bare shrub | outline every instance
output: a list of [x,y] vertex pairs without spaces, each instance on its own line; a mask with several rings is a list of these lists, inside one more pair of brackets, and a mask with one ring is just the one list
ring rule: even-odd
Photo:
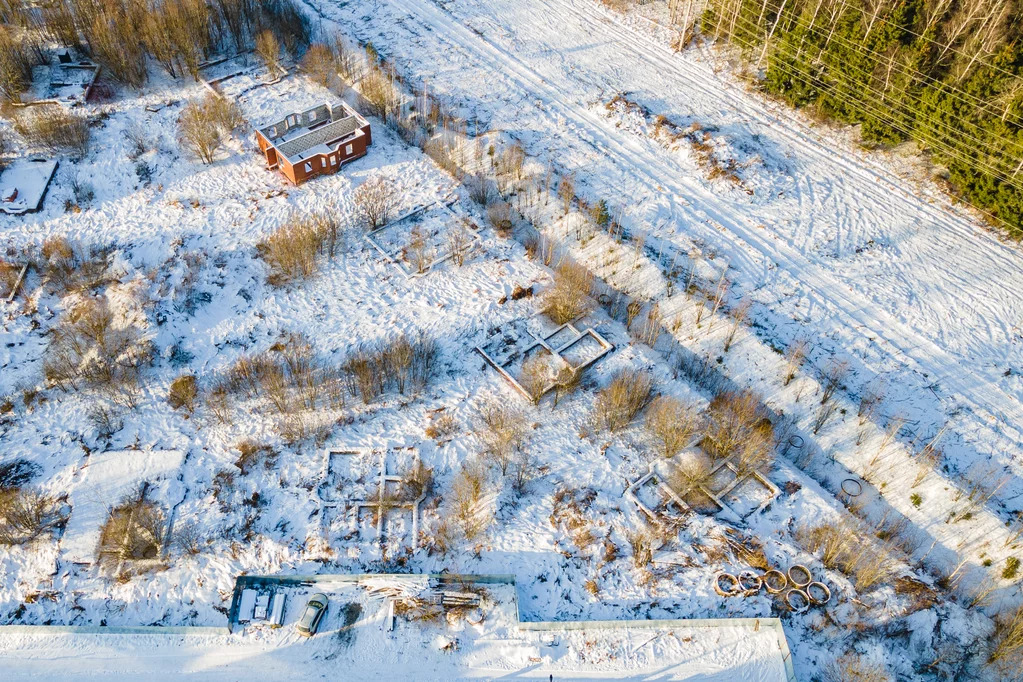
[[101,565],[116,567],[122,562],[128,562],[159,559],[164,550],[166,524],[164,514],[158,505],[148,500],[140,491],[127,497],[111,509],[106,520],[101,528],[97,557]]
[[799,339],[794,341],[789,345],[785,355],[786,361],[786,365],[783,384],[787,386],[792,380],[797,372],[805,361],[808,345],[804,339]]
[[832,400],[818,406],[817,412],[813,420],[811,428],[813,434],[818,434],[827,423],[833,415],[837,408],[836,404]]
[[256,53],[263,61],[270,75],[271,80],[275,80],[281,76],[283,72],[280,57],[280,46],[274,34],[270,30],[265,30],[256,37],[255,44],[255,49]]
[[571,208],[572,202],[575,197],[575,190],[574,175],[569,174],[561,177],[558,187],[558,196],[562,202],[563,213],[567,214]]
[[66,151],[80,157],[88,152],[91,133],[88,120],[82,116],[56,104],[46,104],[25,109],[14,119],[14,127],[30,146],[39,147],[53,154]]
[[[265,401],[283,417],[279,422],[282,435],[288,442],[297,443],[312,438],[320,440],[330,425],[317,417],[316,411],[343,407],[346,381],[337,369],[319,359],[311,343],[303,334],[288,334],[266,351],[240,357],[228,370],[225,377],[214,385],[207,397],[207,404],[218,419],[226,423],[230,420],[231,398],[236,394]],[[314,413],[312,418],[307,418],[308,413]]]
[[[510,236],[513,229],[512,212],[512,207],[508,202],[501,200],[496,200],[489,204],[486,211],[488,221],[494,230],[502,237],[506,238]],[[483,183],[483,187],[488,187],[485,179],[480,181]]]
[[689,445],[695,435],[702,426],[702,417],[698,409],[693,405],[676,398],[661,395],[653,401],[646,414],[645,427],[657,444],[659,453],[663,457],[668,458],[672,457]]
[[384,363],[387,373],[387,379],[393,383],[400,394],[419,392],[426,387],[433,372],[437,351],[436,341],[421,332],[412,336],[402,333],[383,348]]
[[732,323],[727,334],[723,349],[726,353],[729,351],[739,327],[747,317],[752,304],[750,300],[744,299],[731,311]]
[[410,233],[408,242],[404,248],[407,260],[411,263],[417,273],[421,274],[426,272],[432,264],[434,259],[434,255],[430,246],[426,233],[417,225]]
[[30,87],[32,80],[33,57],[25,39],[19,39],[15,31],[5,26],[0,26],[0,94],[6,102],[20,102],[22,94]]
[[82,386],[101,388],[117,404],[127,407],[134,407],[141,391],[140,382],[142,369],[151,361],[153,354],[152,344],[136,325],[114,325],[114,316],[105,299],[86,299],[62,316],[52,330],[51,339],[44,354],[43,372],[48,382],[63,390],[76,389]]
[[591,274],[584,266],[566,261],[556,270],[554,285],[547,293],[544,299],[544,313],[557,324],[566,324],[588,312],[592,307],[592,302],[589,296],[591,292],[593,283]]
[[883,384],[878,383],[873,386],[866,388],[861,395],[857,413],[860,425],[864,425],[868,421],[874,420],[885,396]]
[[554,377],[552,409],[556,408],[562,398],[574,392],[581,385],[581,372],[566,365],[559,370]]
[[378,175],[362,183],[354,192],[353,199],[359,214],[370,229],[375,229],[386,223],[397,206],[397,189],[392,182],[385,177]]
[[261,467],[268,470],[272,468],[279,454],[274,448],[267,444],[247,439],[237,443],[234,448],[240,453],[234,464],[243,476],[248,475]]
[[626,534],[626,538],[632,551],[632,557],[635,567],[641,569],[647,566],[651,563],[655,540],[653,534],[645,529],[632,531]]
[[364,404],[368,404],[381,395],[385,388],[386,370],[383,361],[382,354],[370,345],[363,344],[351,353],[342,365],[342,369],[347,379],[351,393],[360,397]]
[[231,394],[230,390],[226,384],[219,382],[212,386],[205,396],[205,406],[218,422],[222,424],[226,424],[230,423],[232,406],[231,401]]
[[592,488],[577,488],[559,487],[555,492],[552,498],[552,511],[549,519],[551,524],[554,528],[563,529],[571,538],[572,542],[580,553],[589,553],[595,547],[597,540],[594,530],[590,509],[593,502],[597,496],[597,492]]
[[539,470],[535,456],[527,449],[520,449],[514,454],[512,463],[513,489],[517,494],[524,494],[530,481],[535,478]]
[[362,65],[356,50],[352,47],[344,36],[339,33],[334,35],[332,42],[332,46],[338,73],[344,81],[350,84],[354,84],[360,78]]
[[210,95],[206,98],[204,105],[208,109],[209,115],[213,122],[226,134],[240,127],[244,124],[244,117],[236,102],[232,99]]
[[0,545],[18,545],[27,543],[47,532],[59,523],[62,519],[57,501],[53,498],[30,488],[18,487],[0,489]]
[[301,62],[302,68],[314,82],[326,88],[331,87],[337,79],[338,68],[334,54],[330,46],[320,43],[313,43],[308,49]]
[[384,372],[383,380],[394,384],[400,394],[405,394],[407,390],[412,393],[422,390],[427,384],[432,373],[437,350],[435,342],[422,333],[410,337],[406,333],[401,333],[379,351],[381,355],[380,364]]
[[198,395],[198,390],[196,377],[190,374],[186,374],[176,378],[171,384],[169,388],[167,401],[172,408],[184,410],[187,415],[191,416],[194,412]]
[[511,228],[510,213],[510,205],[502,201],[496,202],[500,207],[491,212],[491,203],[493,196],[491,181],[485,171],[477,171],[466,176],[463,181],[468,190],[470,199],[481,206],[487,208],[488,218],[495,229],[506,235]]
[[152,143],[144,126],[139,121],[130,121],[125,127],[121,133],[130,146],[129,154],[129,158],[135,159],[144,154],[151,148]]
[[97,431],[99,437],[108,440],[125,426],[123,419],[118,411],[104,404],[96,404],[89,412],[88,416],[90,422]]
[[13,292],[22,268],[23,267],[14,262],[10,262],[0,259],[0,297],[5,297],[9,295]]
[[401,502],[413,502],[423,496],[428,494],[432,491],[434,483],[433,469],[425,466],[422,462],[417,461],[401,478],[398,496]]
[[683,494],[692,489],[702,486],[706,486],[711,480],[712,464],[706,456],[696,452],[691,452],[679,458],[671,469],[665,482],[672,490],[679,494]]
[[316,257],[324,242],[325,234],[322,221],[319,216],[304,216],[294,215],[263,240],[257,244],[257,251],[262,259],[269,265],[270,271],[267,280],[271,285],[282,286],[312,277],[319,270]]
[[817,556],[827,568],[838,568],[840,558],[845,554],[851,544],[856,541],[856,534],[843,522],[822,522],[815,524],[805,524],[796,529],[794,536],[798,544],[807,551]]
[[539,404],[554,377],[551,354],[544,352],[539,352],[526,359],[522,366],[520,375],[518,379],[519,383],[523,388],[534,406]]
[[735,458],[737,466],[741,471],[759,470],[770,464],[774,444],[773,428],[759,397],[750,390],[738,391],[725,391],[716,395],[709,405],[709,417],[706,436],[700,445],[715,459]]
[[436,341],[423,332],[410,336],[401,334],[389,343],[379,344],[363,343],[350,354],[342,365],[341,370],[351,394],[359,397],[367,404],[381,395],[388,386],[393,386],[401,392],[417,393],[425,388],[433,374],[438,351]]
[[864,657],[851,653],[847,653],[831,661],[824,669],[824,677],[827,682],[889,682],[893,679],[883,664],[869,661]]
[[184,554],[194,556],[200,554],[209,542],[209,538],[202,528],[200,524],[191,521],[181,524],[176,524],[173,541],[176,548]]
[[58,236],[50,236],[44,242],[41,249],[41,257],[43,261],[41,268],[46,278],[54,280],[60,288],[68,288],[71,281],[71,276],[77,266],[77,260],[73,247],[66,237]]
[[889,542],[877,542],[865,528],[858,524],[847,522],[823,522],[804,525],[797,530],[794,537],[804,549],[818,555],[826,566],[839,569],[851,577],[857,589],[863,593],[874,587],[887,581],[892,577],[896,564],[896,557]]
[[429,425],[425,430],[426,437],[439,440],[447,438],[458,432],[459,426],[454,414],[447,412],[434,415]]
[[109,278],[106,272],[106,256],[109,250],[105,248],[94,248],[87,252],[80,248],[74,248],[66,237],[54,236],[44,240],[41,254],[42,262],[38,264],[43,273],[45,283],[62,294],[74,291],[93,290],[108,282]]
[[371,66],[365,74],[360,84],[361,94],[370,105],[374,113],[386,121],[397,113],[399,102],[399,95],[389,76],[375,66]]
[[211,164],[223,143],[223,134],[220,128],[212,118],[209,111],[199,102],[194,101],[187,104],[178,121],[180,135],[183,142],[204,164]]
[[458,524],[466,540],[472,542],[484,533],[490,522],[490,516],[484,513],[482,501],[486,477],[485,470],[476,463],[466,462],[457,474],[452,487],[452,514],[454,519]]
[[958,488],[953,495],[954,508],[945,523],[955,523],[969,518],[988,503],[1007,482],[1009,478],[1002,469],[992,464],[982,463],[975,463],[964,477],[964,485]]
[[527,434],[527,425],[525,415],[511,407],[495,401],[483,405],[479,411],[475,434],[484,446],[485,457],[505,475],[517,452],[521,450]]
[[462,223],[458,223],[451,226],[447,234],[447,246],[452,260],[457,266],[461,267],[464,263],[471,244],[471,234],[466,226]]
[[591,417],[596,427],[613,433],[625,428],[649,401],[653,387],[653,381],[649,374],[642,371],[627,369],[616,373],[608,385],[598,394]]
[[201,100],[193,100],[186,105],[178,121],[179,133],[183,144],[188,148],[205,164],[212,163],[222,145],[226,136],[243,122],[241,112],[233,101],[210,94]]
[[845,377],[848,373],[848,365],[842,361],[830,361],[821,374],[820,380],[822,387],[821,400],[821,404],[825,405],[830,402],[838,388],[840,388]]

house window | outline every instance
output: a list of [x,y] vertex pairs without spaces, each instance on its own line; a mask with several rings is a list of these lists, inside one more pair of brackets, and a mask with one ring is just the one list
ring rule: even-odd
[[337,157],[334,155],[330,156],[331,166],[335,166],[337,163]]
[[347,144],[345,151],[346,155],[350,155],[353,151],[353,147],[350,143],[348,146]]
[[312,167],[310,163],[306,163],[304,166],[305,172],[308,173],[312,172]]
[[326,159],[322,157],[321,158],[321,168],[325,168],[326,166]]

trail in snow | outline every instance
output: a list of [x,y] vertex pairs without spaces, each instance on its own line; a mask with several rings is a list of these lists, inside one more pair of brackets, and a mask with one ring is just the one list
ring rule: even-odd
[[[1023,284],[1023,264],[1017,252],[968,220],[916,197],[894,173],[827,144],[789,116],[782,116],[716,74],[699,57],[674,55],[667,47],[609,17],[588,0],[530,0],[514,3],[449,2],[442,8],[426,0],[397,0],[356,29],[394,58],[415,62],[412,71],[428,78],[435,90],[491,112],[495,126],[517,133],[534,152],[544,149],[591,181],[591,188],[614,201],[630,197],[633,217],[640,222],[670,224],[678,237],[693,236],[727,254],[745,290],[792,287],[822,309],[812,320],[817,347],[845,353],[867,338],[884,348],[884,362],[894,358],[912,372],[975,412],[981,428],[998,427],[1012,443],[1023,444],[1023,406],[1003,374],[1023,352],[1014,324],[1023,311],[1013,283]],[[716,116],[743,135],[764,135],[795,159],[796,197],[750,199],[703,180],[699,173],[653,141],[615,126],[594,109],[611,96],[609,79],[648,103],[661,101],[667,113],[690,110],[698,117]],[[850,243],[869,233],[885,244],[882,258],[858,257]],[[378,26],[394,15],[413,17],[411,22]],[[487,76],[485,80],[460,68],[468,63]],[[764,304],[784,310],[788,300],[766,300]],[[829,244],[825,254],[815,253],[814,242]],[[413,42],[401,40],[406,28],[419,38]],[[930,414],[936,424],[944,416]],[[889,367],[875,366],[878,375]]]

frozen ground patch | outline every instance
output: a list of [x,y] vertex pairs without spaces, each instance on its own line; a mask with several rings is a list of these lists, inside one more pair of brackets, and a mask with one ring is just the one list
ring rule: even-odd
[[102,525],[106,519],[109,509],[144,483],[149,483],[147,499],[159,502],[168,510],[182,500],[184,488],[177,478],[185,453],[178,451],[124,450],[97,453],[90,456],[73,483],[71,490],[71,517],[62,540],[62,555],[65,560],[79,564],[91,564],[95,558]]

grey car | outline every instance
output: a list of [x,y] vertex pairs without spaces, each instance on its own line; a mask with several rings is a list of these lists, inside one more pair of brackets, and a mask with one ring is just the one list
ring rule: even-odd
[[328,600],[326,596],[320,592],[311,596],[301,616],[296,625],[296,629],[299,635],[310,637],[316,633],[321,622],[327,610]]

